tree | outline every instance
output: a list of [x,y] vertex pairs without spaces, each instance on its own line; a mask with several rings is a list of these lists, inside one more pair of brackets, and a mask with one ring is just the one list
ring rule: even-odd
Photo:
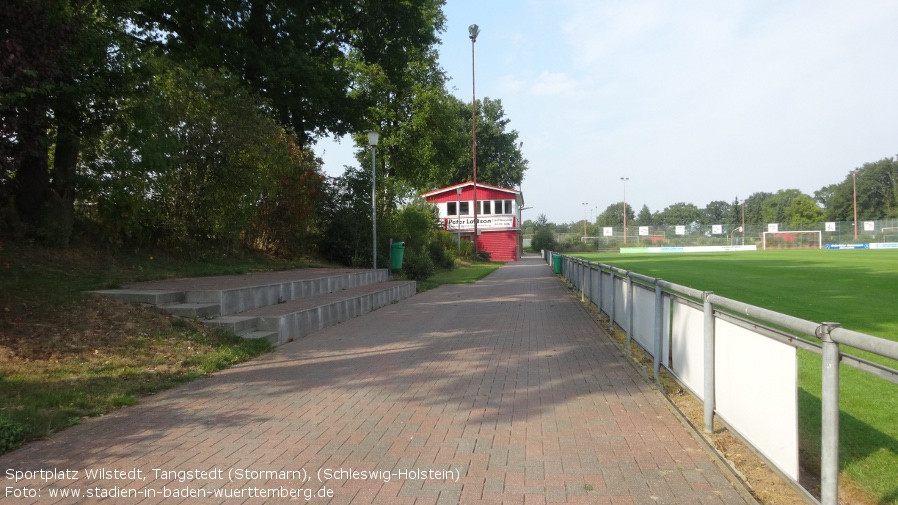
[[16,213],[44,239],[59,244],[67,244],[72,226],[77,164],[82,144],[91,141],[114,108],[108,101],[111,91],[120,85],[121,63],[119,56],[126,52],[127,41],[118,36],[122,28],[107,15],[105,2],[93,0],[11,0],[4,7],[0,22],[0,31],[4,55],[0,62],[0,118],[3,126],[0,130],[0,207],[9,207],[14,200]]
[[731,217],[731,205],[724,201],[717,200],[708,203],[702,213],[701,223],[706,225],[719,224],[730,222],[738,222],[742,219],[735,221],[728,221]]
[[857,187],[857,211],[858,219],[869,220],[898,217],[898,159],[886,158],[877,162],[867,163],[856,169],[856,176],[848,175],[841,183],[826,186],[814,194],[825,206],[826,219],[837,221],[852,221],[854,216],[855,176]]
[[729,205],[729,210],[726,218],[723,222],[732,223],[741,223],[743,218],[743,206],[741,202],[738,197],[735,197],[733,203]]
[[370,266],[372,261],[371,252],[372,236],[371,217],[371,171],[348,168],[342,176],[331,179],[327,186],[325,200],[329,203],[321,209],[322,230],[318,238],[319,251],[326,259],[357,267]]
[[790,229],[800,229],[807,225],[815,225],[824,219],[824,212],[815,202],[812,198],[806,195],[798,195],[789,203],[784,212],[784,221]]
[[[447,186],[473,180],[473,165],[471,105],[456,98],[443,89],[427,89],[419,87],[412,91],[417,93],[404,121],[382,121],[385,144],[378,149],[385,153],[382,161],[385,172],[419,189],[429,189]],[[518,131],[507,129],[510,121],[506,116],[500,100],[485,99],[477,107],[477,179],[479,183],[515,188],[521,184],[528,165],[522,154],[522,143],[518,141]],[[357,135],[357,158],[362,159],[366,145],[362,135]],[[389,116],[398,117],[395,110]]]
[[635,225],[648,226],[656,224],[654,217],[649,209],[647,205],[644,204],[641,209],[634,222],[632,223]]
[[[477,168],[478,182],[504,187],[515,187],[520,185],[527,169],[527,160],[523,158],[521,150],[522,144],[518,142],[518,131],[506,129],[511,121],[506,116],[500,100],[492,100],[486,97],[478,108],[479,116],[477,122]],[[470,111],[472,107],[466,106],[466,112]],[[469,131],[472,126],[469,121]],[[466,117],[470,118],[469,112]]]
[[545,250],[553,250],[558,249],[553,234],[545,214],[540,214],[535,224],[535,232],[531,240],[531,248],[536,251]]
[[251,239],[269,246],[275,236],[285,238],[286,232],[273,233],[268,227],[276,221],[271,210],[265,219],[258,220],[263,208],[278,200],[276,195],[290,187],[288,181],[301,183],[302,190],[290,192],[292,202],[281,202],[293,210],[291,219],[309,217],[309,207],[317,209],[317,202],[309,202],[321,180],[315,161],[302,157],[292,139],[279,124],[263,112],[261,102],[236,80],[212,71],[171,65],[169,61],[147,58],[143,64],[155,70],[155,75],[141,86],[140,92],[123,101],[122,116],[127,118],[110,125],[95,149],[86,150],[84,158],[84,198],[95,205],[98,225],[109,242],[139,245],[163,245],[174,248],[195,250],[199,246],[213,246],[227,250],[235,250],[245,238],[251,222],[255,220],[256,230]]
[[[624,206],[623,202],[619,202],[610,205],[597,217],[597,225],[603,227],[619,227],[623,225],[623,210]],[[627,212],[627,222],[631,223],[635,221],[635,216],[632,205],[627,204],[626,208]]]
[[744,206],[745,212],[745,220],[746,224],[761,224],[765,223],[763,216],[762,206],[764,201],[770,197],[773,196],[772,193],[760,192],[756,192],[746,198]]
[[679,225],[692,226],[701,222],[702,216],[702,211],[692,204],[688,204],[684,202],[679,202],[665,208],[659,215],[660,220],[659,224],[670,225],[674,226]]
[[788,189],[786,190],[780,190],[775,194],[765,199],[761,205],[762,213],[762,219],[764,223],[786,223],[785,210],[795,198],[803,195],[800,190],[794,189]]
[[434,46],[443,27],[442,0],[423,0],[414,2],[387,0],[360,3],[346,0],[320,0],[313,2],[292,2],[269,0],[213,0],[209,2],[183,2],[179,0],[141,0],[129,19],[135,37],[157,46],[179,62],[194,61],[202,67],[222,69],[241,80],[268,101],[272,116],[298,135],[301,147],[310,143],[314,137],[329,133],[340,135],[372,127],[365,115],[375,98],[366,92],[355,93],[357,66],[352,64],[352,57],[374,67],[392,82],[399,82],[408,71],[411,59],[417,52]]

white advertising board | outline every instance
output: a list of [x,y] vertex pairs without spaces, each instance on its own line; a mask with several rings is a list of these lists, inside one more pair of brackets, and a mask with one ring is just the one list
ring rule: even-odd
[[609,315],[611,308],[611,299],[613,291],[612,285],[613,275],[607,272],[602,273],[601,281],[602,311]]
[[760,451],[783,472],[798,481],[798,461],[797,368],[796,349],[723,320],[716,318],[715,331],[715,397],[718,414]]
[[629,300],[627,285],[626,280],[615,276],[614,286],[615,294],[614,308],[615,322],[623,328],[628,330],[628,322],[625,317]]
[[676,226],[675,227],[675,234],[678,235],[685,235],[685,226],[683,225],[678,225]]
[[603,236],[608,237],[612,237],[613,235],[613,228],[611,227],[604,227],[603,230]]
[[673,313],[671,327],[671,338],[672,344],[670,368],[683,383],[700,399],[704,400],[704,312],[694,308],[676,298],[673,305]]
[[635,308],[634,317],[634,328],[631,334],[633,339],[637,341],[640,345],[650,353],[654,353],[654,336],[655,292],[640,286],[634,285],[634,304]]
[[712,225],[712,234],[719,235],[719,234],[723,234],[723,226],[718,224],[719,225]]
[[642,253],[672,253],[695,252],[727,252],[750,251],[757,251],[757,245],[750,246],[689,246],[653,247],[629,248],[620,248],[618,252],[627,254]]

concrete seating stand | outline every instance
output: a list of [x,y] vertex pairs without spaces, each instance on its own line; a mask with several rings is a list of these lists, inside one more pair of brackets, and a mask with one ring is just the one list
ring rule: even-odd
[[265,338],[276,345],[291,341],[414,295],[416,291],[416,283],[412,281],[390,281],[388,270],[327,269],[315,268],[241,275],[162,280],[130,284],[120,289],[96,291],[97,293],[128,302],[152,304],[176,316],[201,319],[205,324],[222,328],[247,338]]

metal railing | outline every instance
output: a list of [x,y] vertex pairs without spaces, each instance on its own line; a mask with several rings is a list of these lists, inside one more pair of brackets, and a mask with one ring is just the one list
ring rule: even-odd
[[[782,346],[809,351],[822,356],[822,399],[820,501],[823,505],[838,505],[839,441],[839,363],[846,365],[898,384],[898,370],[840,351],[840,344],[898,361],[898,342],[848,330],[833,322],[812,322],[716,295],[712,292],[698,290],[611,266],[560,254],[561,258],[561,274],[581,295],[581,299],[591,303],[608,316],[612,328],[616,324],[626,332],[627,351],[634,340],[653,358],[653,373],[655,380],[659,380],[662,366],[683,384],[685,378],[680,374],[691,366],[701,366],[703,379],[702,384],[685,384],[704,404],[704,431],[713,432],[714,417],[718,415],[716,391],[718,385],[715,363],[721,356],[714,353],[718,340],[716,333],[720,321],[739,327],[743,340],[747,332]],[[691,310],[702,313],[702,343],[693,337],[693,351],[700,363],[690,363],[688,356],[674,366],[670,357],[679,352],[674,346],[688,347],[688,339],[675,340],[672,322],[675,310],[681,319]],[[773,404],[761,406],[756,415],[762,417],[772,415]],[[739,433],[744,427],[738,420],[726,419],[728,424]],[[543,258],[553,267],[553,251],[543,251]],[[777,466],[765,449],[747,441]],[[798,486],[797,469],[793,474],[782,472]],[[652,323],[650,333],[645,326],[649,319]],[[797,467],[797,435],[794,447]],[[804,336],[813,337],[820,341],[807,340]],[[794,407],[797,412],[797,397]]]

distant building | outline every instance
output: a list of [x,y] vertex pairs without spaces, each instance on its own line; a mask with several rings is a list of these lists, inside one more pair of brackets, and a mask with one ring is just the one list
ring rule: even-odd
[[[523,206],[522,191],[477,183],[477,230],[479,235],[477,241],[478,250],[487,251],[493,261],[515,261],[520,259],[523,247],[521,224],[521,210]],[[474,182],[468,182],[435,190],[423,195],[426,201],[437,206],[442,228],[450,232],[459,233],[461,240],[471,241],[474,231]]]

